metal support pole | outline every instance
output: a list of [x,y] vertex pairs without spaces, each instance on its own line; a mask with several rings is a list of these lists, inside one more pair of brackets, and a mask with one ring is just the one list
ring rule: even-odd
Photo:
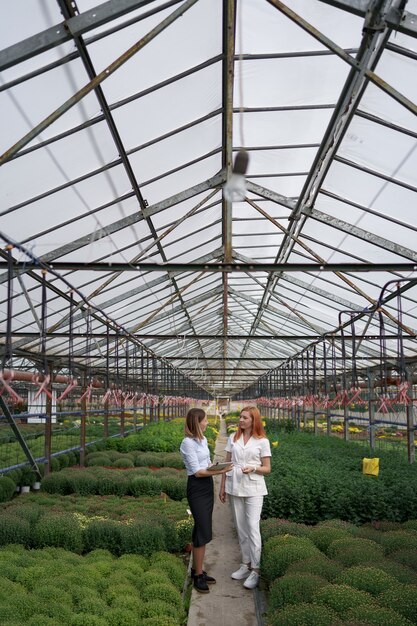
[[347,441],[349,440],[349,424],[348,411],[349,407],[345,404],[343,408],[344,418],[344,440]]
[[331,416],[330,407],[326,407],[326,434],[327,436],[331,436]]
[[82,391],[81,408],[80,441],[80,467],[84,467],[85,463],[85,455],[86,433],[86,428],[87,406],[87,400],[86,395],[87,387],[85,374],[83,377]]
[[369,427],[369,444],[372,451],[376,450],[375,449],[375,418],[374,389],[375,377],[374,373],[368,371],[367,377],[368,383],[368,405]]
[[108,439],[109,435],[109,404],[108,399],[106,399],[104,405],[103,431],[104,437],[104,438]]
[[120,422],[120,433],[123,438],[125,434],[125,402],[124,397],[122,397],[121,402]]
[[[45,407],[45,414],[46,418],[45,423],[44,449],[45,463],[45,475],[48,475],[51,470],[51,463],[52,441],[52,398],[46,392],[45,397],[46,402]],[[48,382],[47,388],[52,397],[52,384]],[[49,370],[52,373],[52,364],[48,364]]]
[[408,461],[410,464],[415,462],[415,453],[414,434],[415,430],[414,423],[413,400],[414,396],[413,387],[413,372],[410,368],[406,368],[406,376],[409,383],[407,394],[409,401],[406,406],[407,428],[407,447]]

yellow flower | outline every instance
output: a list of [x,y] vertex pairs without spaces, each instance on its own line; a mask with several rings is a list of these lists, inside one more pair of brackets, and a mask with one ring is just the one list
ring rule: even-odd
[[265,429],[266,426],[266,422],[263,420],[262,419],[262,424]]
[[273,441],[272,444],[273,447],[277,447],[279,444],[279,442],[277,441]]

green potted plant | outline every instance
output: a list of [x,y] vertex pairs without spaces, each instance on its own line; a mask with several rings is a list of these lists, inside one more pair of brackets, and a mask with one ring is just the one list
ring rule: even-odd
[[24,466],[22,470],[21,476],[19,482],[21,489],[21,493],[28,493],[33,486],[37,479],[36,473],[28,466]]

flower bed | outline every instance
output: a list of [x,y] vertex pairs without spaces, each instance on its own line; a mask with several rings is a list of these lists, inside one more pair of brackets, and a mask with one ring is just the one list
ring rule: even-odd
[[[264,543],[261,568],[263,579],[269,583],[267,626],[281,626],[299,624],[317,626],[332,624],[364,623],[373,625],[410,626],[417,623],[417,562],[411,560],[411,555],[416,553],[417,532],[414,519],[393,532],[388,525],[378,529],[376,525],[364,527],[374,530],[374,540],[356,536],[361,529],[340,520],[331,520],[309,527],[280,520],[263,520],[261,527]],[[406,552],[410,555],[410,566],[403,563]]]

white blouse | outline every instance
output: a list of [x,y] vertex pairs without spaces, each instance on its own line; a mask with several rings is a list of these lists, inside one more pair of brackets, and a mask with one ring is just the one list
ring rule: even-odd
[[270,444],[268,439],[264,437],[260,438],[251,437],[245,446],[242,435],[237,441],[233,441],[235,433],[233,433],[229,436],[225,450],[231,453],[231,460],[234,466],[232,470],[226,473],[225,492],[231,495],[238,496],[244,496],[267,495],[267,491],[264,476],[256,473],[243,474],[242,468],[249,465],[259,467],[262,465],[262,458],[271,456]]
[[206,469],[211,463],[210,456],[210,452],[208,447],[207,440],[205,437],[201,440],[189,437],[185,437],[181,443],[180,450],[187,472],[188,476],[193,475],[200,469]]

